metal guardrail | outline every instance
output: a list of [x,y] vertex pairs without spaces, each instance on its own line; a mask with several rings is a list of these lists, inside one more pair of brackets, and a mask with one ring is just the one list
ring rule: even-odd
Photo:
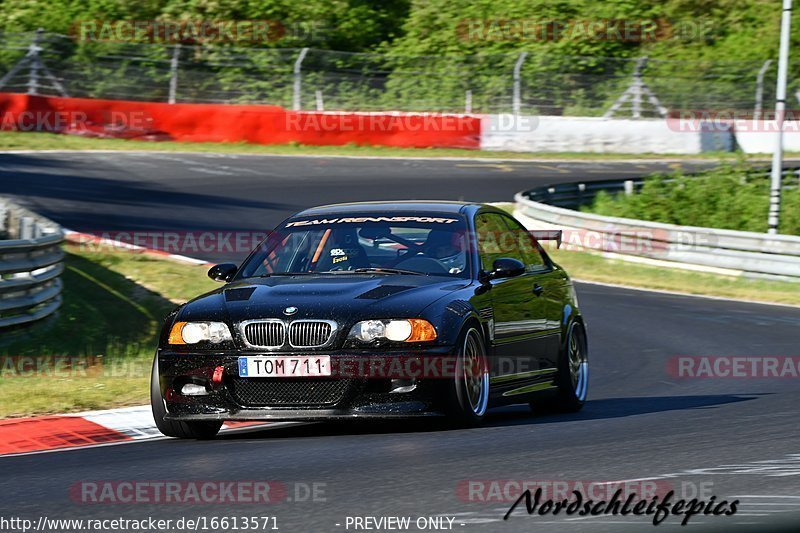
[[60,247],[65,235],[59,225],[0,197],[0,328],[14,326],[39,320],[55,312],[61,304],[62,281],[59,277],[63,270],[64,253]]
[[564,229],[564,242],[567,247],[649,260],[662,261],[665,265],[737,275],[800,281],[800,237],[666,224],[585,213],[574,209],[591,201],[599,191],[618,192],[631,192],[642,186],[643,178],[626,180],[611,180],[586,183],[572,183],[541,187],[519,193],[515,196],[516,214],[538,229]]

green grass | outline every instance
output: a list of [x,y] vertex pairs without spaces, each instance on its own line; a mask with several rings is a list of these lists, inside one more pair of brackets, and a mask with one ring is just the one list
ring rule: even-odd
[[[741,158],[741,154],[725,152],[710,152],[697,155],[628,154],[565,152],[543,153],[529,153],[502,151],[486,151],[463,149],[431,148],[404,148],[350,144],[339,146],[314,146],[297,144],[263,145],[243,143],[209,143],[155,142],[117,139],[98,139],[46,133],[18,132],[0,132],[0,151],[9,150],[124,150],[133,151],[142,150],[184,152],[204,152],[283,155],[332,155],[387,157],[443,157],[544,160],[548,159],[601,160],[642,159],[688,159],[733,160]],[[752,160],[763,159],[754,156]]]
[[765,280],[720,275],[631,263],[623,260],[608,259],[598,254],[567,250],[549,250],[551,257],[568,271],[571,276],[576,279],[650,289],[665,290],[689,294],[712,296],[744,300],[800,306],[800,283]]
[[[16,330],[0,346],[0,418],[86,410],[147,403],[150,367],[163,317],[181,302],[215,287],[215,283],[206,277],[206,268],[178,263],[129,252],[87,252],[68,245],[65,265],[63,303],[57,314],[44,322]],[[48,362],[59,361],[55,368]]]

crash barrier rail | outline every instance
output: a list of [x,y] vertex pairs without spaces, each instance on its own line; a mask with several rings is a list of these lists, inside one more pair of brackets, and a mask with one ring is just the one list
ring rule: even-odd
[[62,282],[59,277],[63,271],[64,253],[60,246],[64,238],[63,230],[56,223],[0,197],[0,329],[36,321],[49,316],[58,309],[61,303]]
[[[569,183],[539,187],[518,193],[515,197],[515,213],[531,229],[564,229],[564,245],[570,249],[601,252],[619,258],[731,275],[800,281],[800,237],[677,225],[606,216],[578,211],[578,207],[590,203],[599,191],[630,194],[642,186],[645,178],[577,183]],[[797,173],[796,168],[784,172]]]

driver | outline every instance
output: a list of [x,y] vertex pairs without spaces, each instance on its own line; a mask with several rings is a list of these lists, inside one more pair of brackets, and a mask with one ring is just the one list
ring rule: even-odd
[[435,259],[440,259],[454,256],[460,252],[463,248],[460,234],[455,232],[442,230],[431,230],[425,242],[422,246],[422,251],[424,255]]
[[434,229],[430,231],[426,240],[421,249],[423,255],[435,259],[444,265],[450,273],[459,273],[465,268],[466,258],[464,251],[464,235],[460,232]]

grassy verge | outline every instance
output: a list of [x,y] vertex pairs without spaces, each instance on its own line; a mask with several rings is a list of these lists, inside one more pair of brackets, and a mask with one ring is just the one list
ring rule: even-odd
[[87,252],[68,245],[64,281],[63,304],[57,315],[44,322],[13,332],[0,346],[0,418],[76,411],[147,403],[149,371],[163,317],[180,302],[214,287],[214,283],[206,277],[204,267],[187,265],[128,252]]
[[733,160],[741,158],[741,154],[726,152],[710,152],[697,155],[627,154],[565,152],[543,153],[526,153],[502,151],[492,152],[463,149],[423,148],[401,148],[350,144],[341,146],[314,146],[297,144],[261,145],[242,143],[201,143],[155,142],[114,139],[98,139],[46,133],[16,132],[0,132],[0,150],[136,150],[262,154],[289,155],[329,155],[407,157],[447,157],[542,160],[550,159],[599,160],[644,159],[688,159]]
[[712,296],[761,302],[800,305],[800,283],[774,281],[742,278],[637,264],[619,260],[608,259],[599,255],[586,252],[559,250],[550,252],[552,258],[567,270],[573,278],[584,280],[650,289],[665,290],[689,294]]

